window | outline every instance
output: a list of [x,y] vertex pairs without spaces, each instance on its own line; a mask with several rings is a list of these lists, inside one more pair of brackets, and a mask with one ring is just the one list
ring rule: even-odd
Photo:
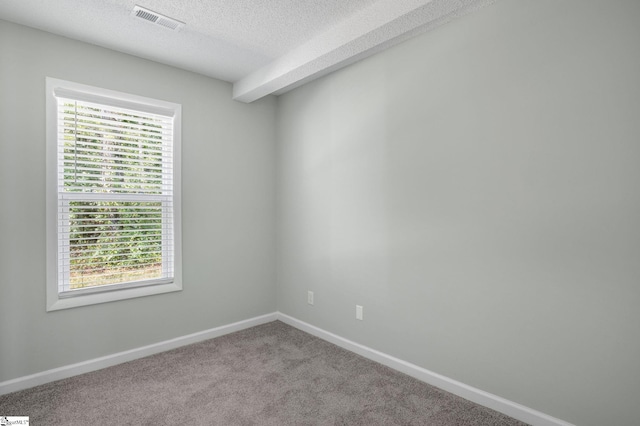
[[180,167],[180,105],[55,79],[47,78],[47,311],[181,290]]

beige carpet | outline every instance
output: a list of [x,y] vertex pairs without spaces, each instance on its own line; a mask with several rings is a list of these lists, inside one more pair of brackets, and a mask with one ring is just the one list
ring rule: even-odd
[[83,375],[51,383],[0,397],[0,415],[29,416],[31,425],[337,425],[505,425],[524,425],[518,421],[443,391],[354,354],[278,321],[277,321],[235,333]]

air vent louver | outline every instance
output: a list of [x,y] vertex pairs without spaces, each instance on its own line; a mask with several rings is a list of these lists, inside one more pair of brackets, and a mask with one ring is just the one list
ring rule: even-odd
[[163,27],[176,31],[180,30],[185,24],[181,22],[137,5],[136,5],[132,11],[132,15],[139,18],[150,22]]
[[163,17],[159,17],[156,22],[159,25],[175,30],[181,25],[180,23],[174,20],[165,18]]

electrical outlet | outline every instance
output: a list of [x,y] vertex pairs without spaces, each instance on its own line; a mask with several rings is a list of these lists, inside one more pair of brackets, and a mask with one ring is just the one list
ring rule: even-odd
[[309,305],[314,305],[314,293],[312,291],[308,291],[308,295],[307,302]]
[[359,305],[356,305],[356,319],[359,320],[363,320],[363,306]]

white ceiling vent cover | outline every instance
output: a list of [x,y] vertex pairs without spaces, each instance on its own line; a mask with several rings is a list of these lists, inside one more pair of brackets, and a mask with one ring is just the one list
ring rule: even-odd
[[152,11],[137,5],[132,9],[132,15],[139,18],[175,31],[179,31],[185,24],[184,23],[171,18]]

